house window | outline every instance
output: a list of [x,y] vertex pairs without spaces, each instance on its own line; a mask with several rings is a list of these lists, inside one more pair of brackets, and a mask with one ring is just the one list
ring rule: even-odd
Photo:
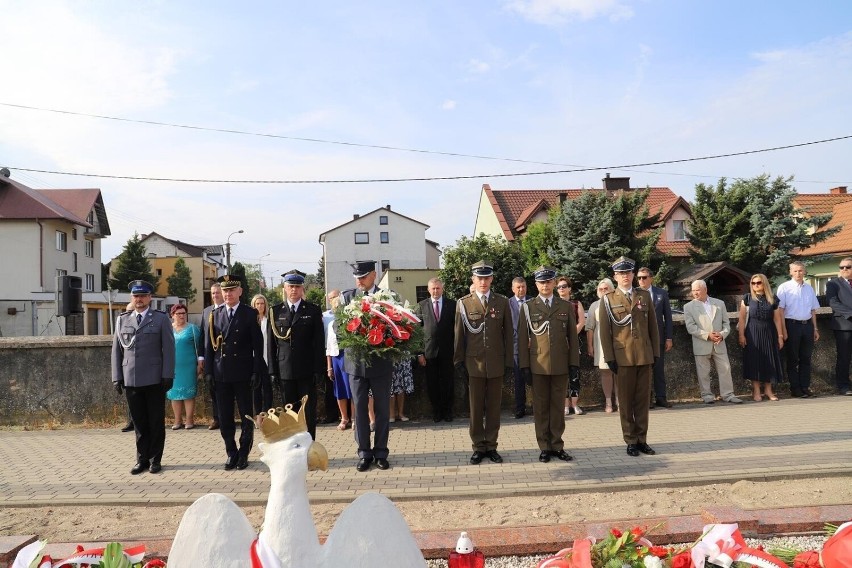
[[380,242],[383,244],[388,244],[389,242],[389,233],[387,232],[381,232],[380,235]]
[[[92,211],[91,210],[87,217],[87,222],[94,227],[94,212]],[[93,232],[93,228],[86,227],[85,229],[85,233]]]
[[88,292],[93,292],[95,284],[95,278],[94,274],[85,274],[85,290]]
[[686,234],[686,220],[672,220],[673,232],[673,241],[684,241],[688,240]]
[[388,225],[388,217],[389,216],[383,215],[379,217],[380,223],[380,225]]
[[355,235],[355,241],[354,239],[355,244],[369,244],[369,233],[365,232],[356,232]]
[[77,272],[78,270],[78,253],[74,251],[73,256],[73,272]]
[[73,240],[77,240],[77,230],[76,228],[72,228],[71,234]]
[[86,257],[93,258],[94,254],[94,250],[93,241],[89,239],[85,240],[85,253]]
[[162,275],[162,269],[156,269],[156,275],[159,277],[163,276]]
[[67,233],[60,231],[56,231],[56,249],[59,251],[67,251]]
[[381,269],[382,273],[383,273],[387,272],[390,268],[390,261],[388,260],[382,260],[381,263]]
[[430,297],[427,286],[416,286],[416,302],[420,303],[419,302],[425,299]]

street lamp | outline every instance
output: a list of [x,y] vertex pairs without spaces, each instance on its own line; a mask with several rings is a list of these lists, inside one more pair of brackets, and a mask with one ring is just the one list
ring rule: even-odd
[[226,261],[227,273],[231,273],[231,266],[230,239],[232,235],[245,233],[242,229],[231,233],[226,240]]
[[271,253],[266,253],[259,258],[259,265],[261,277],[263,281],[263,286],[265,289],[266,285],[265,278],[263,270],[263,266],[262,262],[264,258],[271,255]]

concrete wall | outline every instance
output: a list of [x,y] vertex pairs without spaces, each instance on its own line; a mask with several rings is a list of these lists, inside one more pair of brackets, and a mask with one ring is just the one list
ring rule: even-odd
[[[111,338],[94,336],[45,338],[0,338],[0,392],[4,393],[0,406],[0,425],[28,425],[36,427],[53,422],[81,422],[85,420],[119,422],[125,419],[125,401],[113,392],[110,376],[110,356]],[[674,401],[695,400],[699,398],[691,341],[682,322],[682,316],[676,316],[674,349],[665,357],[669,399]],[[814,354],[812,391],[827,394],[834,392],[834,374],[835,352],[833,334],[829,327],[830,313],[821,313],[818,319],[821,337]],[[587,407],[603,406],[603,399],[597,370],[593,368],[588,357],[582,356],[580,406]],[[424,372],[415,364],[415,392],[406,398],[406,413],[415,418],[432,416],[426,393]],[[751,391],[750,384],[742,379],[741,367],[742,355],[734,332],[727,339],[736,392],[746,397]],[[202,419],[209,417],[209,398],[202,383],[197,400],[197,416]],[[468,407],[463,383],[456,381],[456,409],[458,416],[466,415]],[[507,410],[513,407],[512,385],[508,380],[504,385],[503,408]],[[789,397],[788,385],[781,385],[777,390],[782,397]],[[320,395],[320,415],[324,414],[323,401]],[[714,380],[714,391],[719,392]]]

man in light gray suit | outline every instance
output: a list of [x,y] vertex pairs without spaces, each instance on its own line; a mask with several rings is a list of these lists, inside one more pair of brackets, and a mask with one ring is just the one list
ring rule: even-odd
[[165,392],[171,388],[175,369],[175,343],[172,325],[166,312],[150,308],[153,285],[138,279],[129,284],[134,310],[121,313],[118,319],[112,347],[112,381],[118,394],[125,392],[136,435],[137,462],[130,472],[134,476],[148,469],[152,474],[160,471],[165,439]]
[[730,333],[730,324],[725,305],[722,301],[708,296],[706,281],[696,280],[690,285],[694,300],[684,305],[684,320],[688,333],[692,336],[693,350],[702,400],[707,404],[713,404],[715,401],[710,382],[711,361],[715,365],[719,380],[720,395],[724,401],[738,405],[743,401],[734,395],[731,371],[725,340]]
[[839,394],[852,396],[852,388],[849,377],[850,358],[852,360],[852,257],[847,257],[839,262],[839,276],[828,281],[826,288],[826,297],[833,312],[831,326],[834,331],[837,357],[836,364],[836,383]]

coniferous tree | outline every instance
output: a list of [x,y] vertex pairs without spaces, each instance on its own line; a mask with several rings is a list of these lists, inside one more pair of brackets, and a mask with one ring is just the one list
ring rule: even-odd
[[520,243],[526,269],[525,275],[532,274],[538,267],[543,265],[548,266],[552,265],[553,261],[547,251],[552,247],[555,240],[555,236],[552,223],[548,222],[534,222],[528,226],[522,238]]
[[191,303],[197,295],[197,289],[192,287],[192,276],[189,268],[183,258],[179,257],[175,262],[174,273],[167,278],[168,290],[168,294],[186,299],[187,303]]
[[112,288],[121,291],[126,291],[128,284],[134,280],[140,279],[151,283],[156,291],[160,278],[153,271],[150,263],[147,258],[146,249],[138,234],[134,233],[133,237],[128,240],[121,253],[111,262],[115,265],[109,281]]

